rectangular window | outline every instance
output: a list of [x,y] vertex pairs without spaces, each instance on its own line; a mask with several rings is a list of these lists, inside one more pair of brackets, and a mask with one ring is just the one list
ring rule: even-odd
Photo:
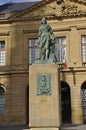
[[82,41],[82,61],[85,62],[86,62],[86,36],[82,36],[81,43]]
[[29,42],[29,64],[35,63],[34,62],[35,60],[38,56],[39,51],[37,50],[39,50],[38,47],[38,40],[36,39],[30,39]]
[[5,64],[5,56],[6,58],[5,54],[6,56],[5,47],[5,41],[0,41],[0,66],[6,65]]
[[57,37],[55,40],[55,58],[57,62],[66,62],[66,37]]

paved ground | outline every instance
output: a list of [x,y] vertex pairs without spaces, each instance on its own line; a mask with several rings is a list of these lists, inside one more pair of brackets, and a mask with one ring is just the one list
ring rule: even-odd
[[78,128],[78,130],[86,130],[86,125],[80,125]]
[[0,130],[27,130],[28,129],[28,125],[24,124],[20,124],[22,125],[0,125]]
[[[29,130],[28,125],[22,124],[20,125],[0,125],[0,130]],[[59,129],[62,130],[86,130],[86,125],[65,125],[67,126],[63,126]],[[46,130],[47,130],[47,129],[46,128]]]
[[68,125],[70,126],[63,126],[62,125],[61,130],[86,130],[86,125],[70,125],[72,126]]

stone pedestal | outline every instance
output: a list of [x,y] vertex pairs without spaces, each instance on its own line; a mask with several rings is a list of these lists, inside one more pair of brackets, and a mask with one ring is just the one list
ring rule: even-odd
[[[60,114],[59,91],[59,85],[58,70],[58,66],[55,64],[34,64],[29,67],[29,127],[32,129],[37,130],[35,129],[44,130],[58,130],[60,126]],[[44,82],[41,81],[45,80],[44,81]],[[43,76],[43,80],[42,78]]]

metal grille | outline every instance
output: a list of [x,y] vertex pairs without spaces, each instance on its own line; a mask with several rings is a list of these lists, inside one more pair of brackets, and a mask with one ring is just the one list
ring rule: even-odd
[[81,91],[82,101],[83,108],[84,118],[84,122],[86,122],[86,89],[82,89]]
[[4,107],[5,103],[4,94],[4,90],[1,86],[0,89],[0,115],[3,115],[4,113]]

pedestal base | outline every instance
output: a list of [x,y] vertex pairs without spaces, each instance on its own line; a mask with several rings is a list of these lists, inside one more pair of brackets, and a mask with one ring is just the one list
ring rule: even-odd
[[58,67],[56,64],[34,64],[29,67],[29,125],[30,129],[35,130],[52,130],[58,130],[60,126],[60,109],[59,92],[59,88]]
[[29,129],[22,129],[25,130],[59,130],[59,128],[31,128]]

